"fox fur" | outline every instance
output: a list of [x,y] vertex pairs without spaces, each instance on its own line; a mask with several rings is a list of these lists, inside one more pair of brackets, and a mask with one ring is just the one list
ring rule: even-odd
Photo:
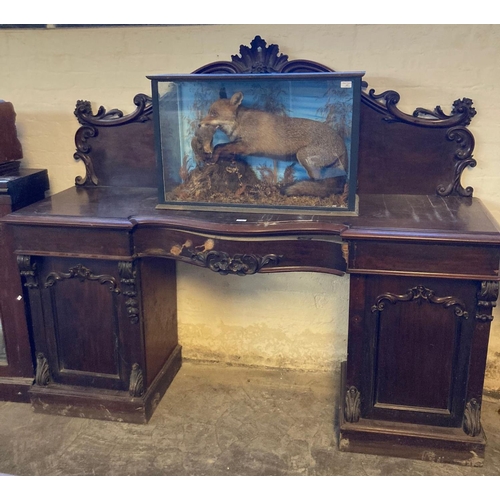
[[[209,127],[222,130],[231,141],[214,147],[212,161],[216,162],[219,158],[237,155],[248,155],[284,159],[295,159],[306,171],[311,180],[320,181],[324,176],[324,169],[336,167],[347,172],[348,164],[346,145],[340,135],[325,123],[309,119],[289,117],[242,106],[243,92],[237,92],[229,99],[219,99],[212,104],[207,115],[200,121],[200,128]],[[294,196],[299,194],[301,181],[291,186]],[[309,192],[314,189],[309,181],[302,181],[308,183],[303,187]],[[325,183],[319,182],[322,186],[321,191],[325,191]]]

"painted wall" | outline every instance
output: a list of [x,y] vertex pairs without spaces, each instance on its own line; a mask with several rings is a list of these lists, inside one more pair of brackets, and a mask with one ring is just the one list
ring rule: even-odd
[[[290,59],[313,59],[338,70],[366,70],[366,80],[377,92],[393,89],[401,94],[400,108],[409,113],[417,107],[432,109],[438,104],[448,113],[454,100],[464,97],[471,97],[478,113],[469,127],[476,139],[475,157],[479,165],[462,177],[464,186],[470,185],[500,222],[500,170],[497,164],[500,157],[500,106],[495,85],[499,79],[498,48],[500,44],[500,26],[476,25],[262,25],[209,25],[203,26],[183,26],[26,30],[0,30],[0,98],[14,103],[17,113],[17,123],[27,165],[32,168],[48,168],[53,194],[72,186],[76,177],[84,172],[83,164],[73,161],[74,135],[79,125],[72,113],[77,99],[91,100],[95,112],[100,105],[130,113],[134,108],[131,98],[138,93],[150,93],[150,85],[145,75],[161,73],[186,73],[215,60],[228,60],[259,33],[268,43],[276,43]],[[266,366],[329,370],[346,356],[348,278],[309,273],[224,277],[179,263],[179,306],[180,338],[186,358]],[[499,319],[493,321],[486,384],[488,390],[500,390],[500,323]]]

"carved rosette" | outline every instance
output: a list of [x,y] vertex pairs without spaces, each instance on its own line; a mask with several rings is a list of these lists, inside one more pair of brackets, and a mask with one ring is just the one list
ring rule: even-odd
[[351,423],[358,422],[360,417],[360,393],[356,387],[352,386],[347,389],[345,397],[344,413],[344,417],[347,422]]
[[51,378],[50,377],[50,373],[48,361],[43,353],[39,352],[36,356],[36,368],[35,381],[36,385],[41,386],[47,386],[50,382]]
[[463,428],[464,432],[468,435],[472,437],[478,436],[482,432],[481,417],[481,408],[480,404],[477,400],[473,398],[466,405],[464,413]]
[[75,180],[76,185],[81,186],[98,185],[99,181],[96,175],[90,154],[92,148],[88,141],[92,138],[97,137],[99,132],[99,127],[109,127],[121,125],[134,122],[143,122],[152,119],[152,98],[144,94],[137,94],[133,101],[136,107],[135,111],[125,116],[121,110],[115,109],[108,111],[101,105],[96,114],[92,114],[92,107],[90,102],[85,100],[77,100],[76,107],[74,113],[78,121],[82,125],[77,131],[75,137],[76,152],[74,154],[75,160],[83,160],[86,170],[85,177],[77,176]]
[[118,263],[119,274],[120,276],[121,292],[126,297],[125,304],[127,308],[127,311],[131,324],[137,324],[139,321],[139,303],[137,299],[136,276],[136,271],[134,263],[122,261]]
[[129,388],[129,392],[130,396],[135,397],[139,397],[143,395],[145,391],[144,390],[144,383],[143,374],[138,363],[134,363],[132,367],[130,378]]
[[422,286],[417,286],[410,289],[404,294],[399,295],[389,292],[379,295],[371,309],[372,313],[383,311],[387,303],[394,304],[398,302],[408,302],[418,300],[424,300],[432,304],[441,305],[446,308],[453,307],[455,315],[468,320],[469,315],[467,311],[464,303],[457,298],[452,296],[436,297],[435,293],[432,290]]
[[30,256],[21,255],[17,257],[17,262],[20,272],[21,278],[24,279],[24,286],[29,289],[34,289],[38,288],[37,266]]
[[477,294],[477,306],[475,319],[481,322],[490,322],[494,319],[491,313],[492,308],[496,306],[496,302],[498,298],[499,288],[499,283],[494,281],[482,281],[480,289]]
[[45,280],[44,287],[47,288],[54,286],[57,282],[65,280],[77,278],[81,283],[87,280],[92,281],[97,281],[102,285],[107,285],[110,291],[119,295],[120,291],[117,285],[116,279],[112,276],[108,275],[94,275],[91,270],[79,263],[77,266],[71,267],[67,273],[63,272],[53,272],[47,275]]

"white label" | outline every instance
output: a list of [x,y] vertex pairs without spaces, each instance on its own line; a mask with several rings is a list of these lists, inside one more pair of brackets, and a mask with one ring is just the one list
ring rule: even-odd
[[343,88],[352,88],[352,82],[350,81],[341,81],[340,83],[340,87]]
[[247,222],[247,219],[236,219],[236,222]]

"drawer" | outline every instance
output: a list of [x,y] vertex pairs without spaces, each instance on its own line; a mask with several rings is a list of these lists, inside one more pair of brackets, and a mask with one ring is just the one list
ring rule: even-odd
[[380,274],[392,274],[427,275],[439,277],[448,277],[478,279],[498,279],[500,252],[498,248],[473,245],[423,243],[354,241],[349,243],[349,261],[348,272],[353,273]]
[[347,266],[342,251],[341,240],[337,237],[265,237],[243,238],[234,237],[222,238],[207,234],[154,227],[139,227],[134,234],[135,253],[140,257],[155,256],[171,258],[203,267],[206,267],[221,274],[233,274],[244,275],[259,272],[308,271],[323,272],[340,275],[344,274]]
[[124,229],[100,228],[34,226],[21,225],[11,226],[14,239],[14,246],[17,254],[50,256],[74,256],[103,259],[118,259],[131,256],[131,236],[128,230]]

